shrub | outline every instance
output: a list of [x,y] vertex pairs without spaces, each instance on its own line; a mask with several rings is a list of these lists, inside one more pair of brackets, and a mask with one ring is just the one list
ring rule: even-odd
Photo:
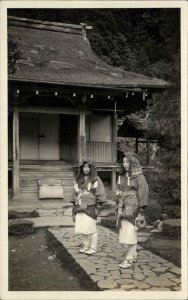
[[171,205],[167,206],[164,206],[163,209],[163,213],[166,214],[167,214],[168,218],[174,219],[178,219],[181,218],[181,206],[175,205]]
[[169,236],[172,237],[176,238],[180,238],[181,236],[181,219],[168,219],[163,222],[163,233],[164,233]]
[[13,210],[9,210],[8,213],[8,220],[15,219],[19,218],[18,217],[18,213],[17,212]]
[[116,228],[116,223],[117,219],[116,216],[108,216],[110,217],[105,217],[101,218],[101,223],[100,221],[101,225],[102,225],[109,228]]
[[39,217],[39,215],[38,211],[34,210],[34,211],[27,212],[26,210],[26,212],[22,212],[11,210],[9,210],[8,213],[8,220],[15,219],[28,218],[32,218]]
[[34,233],[34,226],[33,228],[34,222],[27,220],[20,220],[16,219],[18,220],[10,220],[8,225],[8,229],[9,235],[18,236],[25,235],[29,234]]
[[153,224],[155,221],[160,219],[162,214],[162,210],[160,204],[157,202],[152,201],[152,202],[149,203],[147,208],[145,210],[146,220],[148,224]]

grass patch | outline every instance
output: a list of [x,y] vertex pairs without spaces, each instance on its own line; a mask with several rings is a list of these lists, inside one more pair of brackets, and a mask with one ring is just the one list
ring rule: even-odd
[[23,236],[34,233],[35,232],[34,223],[34,222],[27,220],[19,220],[15,219],[17,220],[9,220],[8,227],[8,231],[9,235],[16,236]]

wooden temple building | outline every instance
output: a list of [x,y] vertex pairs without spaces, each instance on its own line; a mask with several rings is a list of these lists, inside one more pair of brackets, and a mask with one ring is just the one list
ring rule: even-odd
[[110,174],[112,190],[115,186],[117,162],[117,121],[118,115],[131,113],[145,107],[147,99],[151,97],[153,93],[158,93],[167,87],[167,83],[159,79],[147,77],[110,66],[97,57],[92,50],[87,37],[87,30],[93,29],[85,24],[76,25],[42,21],[15,17],[8,17],[8,33],[10,38],[17,39],[21,45],[22,51],[17,70],[14,74],[9,76],[9,176],[12,187],[12,202],[22,200],[25,204],[29,202],[40,203],[40,183],[50,180],[58,185],[58,180],[62,182],[64,189],[64,197],[68,196],[72,187],[74,175],[73,171],[84,158],[94,159],[98,171],[102,174]]

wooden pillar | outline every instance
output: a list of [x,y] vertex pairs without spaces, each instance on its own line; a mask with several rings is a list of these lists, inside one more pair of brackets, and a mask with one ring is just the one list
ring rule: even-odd
[[115,191],[116,189],[116,168],[114,167],[112,168],[111,177],[111,185],[112,191]]
[[[115,112],[114,115],[112,117],[112,162],[115,163],[117,162],[117,115]],[[111,177],[111,187],[114,192],[116,188],[116,168],[112,168]]]
[[138,153],[138,138],[136,136],[136,142],[135,149],[137,155]]
[[19,197],[19,117],[18,106],[16,103],[13,108],[13,199],[18,199]]
[[117,114],[114,114],[112,117],[112,162],[117,162]]
[[150,141],[151,140],[147,139],[147,165],[150,165]]
[[80,108],[79,118],[78,131],[78,160],[79,162],[86,157],[86,136],[85,121],[85,117],[86,113],[84,108]]

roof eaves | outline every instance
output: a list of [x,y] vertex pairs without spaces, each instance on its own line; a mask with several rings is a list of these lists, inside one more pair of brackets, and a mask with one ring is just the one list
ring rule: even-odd
[[145,89],[149,88],[154,89],[159,89],[157,90],[165,89],[169,87],[169,85],[151,85],[147,84],[143,85],[144,84],[140,84],[134,85],[136,84],[130,85],[131,84],[119,86],[120,85],[104,85],[86,84],[80,83],[82,84],[76,83],[73,84],[68,82],[61,83],[63,82],[51,81],[37,81],[37,82],[31,79],[32,80],[26,80],[22,78],[17,78],[17,79],[10,76],[9,75],[9,79],[10,81],[19,82],[34,83],[34,84],[38,83],[39,84],[52,84],[65,86],[80,87],[86,87],[104,89],[112,89],[120,91],[124,91],[128,89],[132,90],[133,89],[139,87]]

